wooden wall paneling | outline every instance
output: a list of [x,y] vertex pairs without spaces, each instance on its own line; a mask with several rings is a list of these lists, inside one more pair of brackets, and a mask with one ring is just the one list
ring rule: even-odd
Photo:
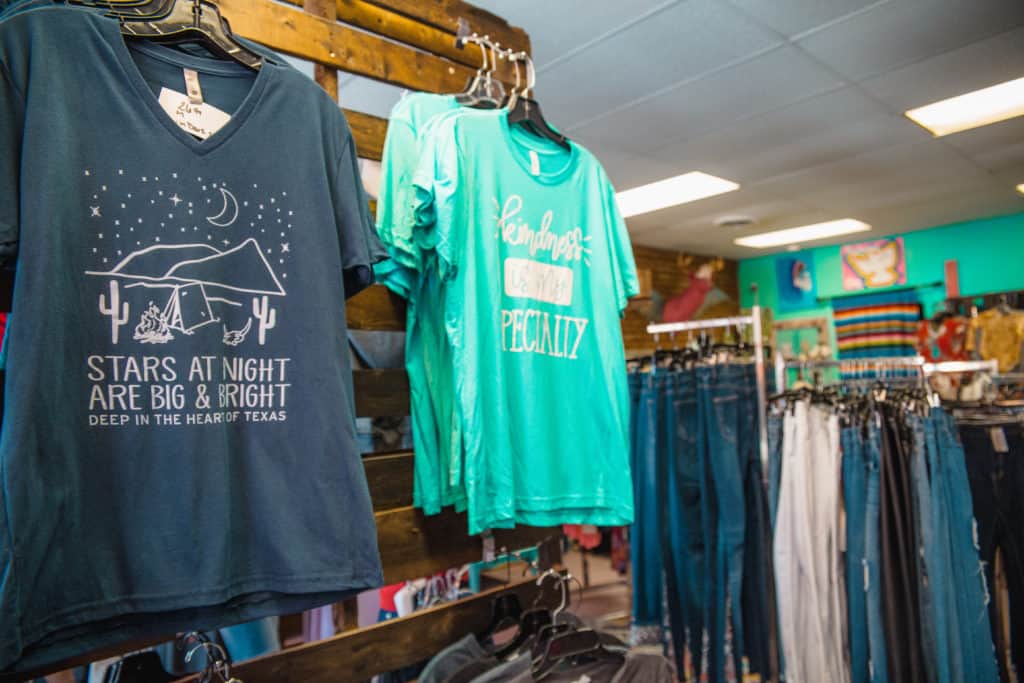
[[[720,297],[724,296],[723,300],[707,307],[700,314],[700,318],[709,318],[736,315],[739,310],[738,266],[736,261],[720,259],[716,257],[693,255],[675,251],[634,245],[634,257],[638,270],[649,270],[649,286],[662,300],[662,304],[671,297],[683,291],[689,284],[690,275],[702,265],[714,261],[721,261],[723,267],[715,273],[713,280],[716,291],[713,296]],[[652,349],[653,340],[646,332],[646,327],[651,321],[653,301],[648,298],[630,305],[623,319],[622,325],[624,342],[628,355]],[[681,338],[680,345],[687,341]]]
[[[338,76],[337,69],[316,62],[314,66],[314,79],[328,94],[336,102],[338,98]],[[302,8],[311,15],[332,22],[337,19],[335,0],[302,0]]]
[[[424,576],[479,560],[483,557],[483,539],[467,536],[468,524],[466,515],[448,509],[437,515],[426,516],[412,507],[407,507],[375,513],[379,546],[386,584]],[[561,528],[518,527],[514,529],[495,531],[495,548],[519,549],[536,545],[550,537],[561,534]]]
[[350,299],[347,304],[347,321],[350,329],[383,331],[403,331],[406,326],[406,300],[392,292],[382,285],[373,285]]
[[[474,68],[478,68],[482,61],[481,49],[475,45],[467,45],[463,50],[454,45],[454,28],[450,31],[417,20],[379,5],[363,0],[336,0],[336,19],[341,22]],[[509,29],[495,32],[492,37],[501,42],[502,46],[519,51],[524,50],[529,51],[529,42],[524,33]],[[468,17],[472,29],[484,36],[491,24],[487,22],[474,22]],[[304,0],[284,0],[290,4],[301,5]]]
[[[539,604],[553,608],[561,602],[559,592],[550,580],[539,589],[534,578],[528,578],[458,601],[423,610],[407,616],[353,631],[347,631],[332,638],[241,663],[232,667],[231,674],[246,683],[363,683],[375,675],[402,668],[430,657],[467,634],[482,631],[489,624],[491,603],[495,597],[504,593],[515,593],[523,605],[530,605],[539,597]],[[186,683],[197,683],[198,676],[185,679]]]
[[410,393],[408,376],[404,369],[375,369],[371,370],[354,370],[353,378],[356,412],[356,417],[390,417],[410,415]]
[[523,29],[511,26],[503,19],[487,11],[459,0],[367,0],[368,3],[400,13],[436,27],[453,34],[458,30],[458,18],[464,18],[472,29],[481,35],[489,35],[504,46],[519,50],[530,52],[530,39]]
[[377,161],[381,160],[387,128],[387,120],[359,112],[347,109],[342,109],[349,124],[359,157]]
[[411,450],[388,454],[377,454],[364,456],[363,461],[374,511],[377,512],[411,506],[413,502],[414,468],[414,455]]
[[[271,0],[217,0],[224,15],[229,17],[234,31],[242,36],[263,44],[277,51],[351,73],[410,89],[441,93],[461,91],[476,70],[464,65],[331,21],[317,17]],[[514,82],[513,72],[509,68],[504,80]]]

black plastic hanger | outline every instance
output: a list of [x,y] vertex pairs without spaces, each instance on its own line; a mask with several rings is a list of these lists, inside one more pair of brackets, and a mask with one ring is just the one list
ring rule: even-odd
[[535,71],[532,60],[524,51],[509,57],[514,62],[522,61],[526,63],[527,71],[527,83],[522,92],[514,91],[511,96],[507,105],[509,107],[508,120],[508,125],[519,125],[539,137],[552,141],[567,151],[571,151],[571,145],[568,139],[547,122],[538,102],[528,96],[535,86],[536,78]]
[[553,623],[552,614],[550,610],[543,608],[528,610],[521,615],[519,622],[519,629],[515,637],[507,644],[493,653],[496,658],[503,660],[522,649],[530,643],[543,627]]
[[543,656],[531,669],[536,680],[541,680],[559,664],[569,659],[584,657],[591,659],[623,659],[623,654],[606,649],[597,631],[590,629],[578,629],[552,638],[548,643]]
[[106,683],[168,683],[179,679],[169,673],[164,668],[158,655],[152,651],[147,651],[127,656],[109,668],[104,678]]
[[[216,5],[206,0],[174,0],[167,14],[155,20],[142,16],[118,13],[124,35],[144,38],[157,42],[172,44],[199,42],[222,58],[231,59],[249,68],[257,70],[262,66],[263,58],[236,40],[230,29],[230,25],[220,14]],[[167,0],[154,0],[153,4],[162,3]]]

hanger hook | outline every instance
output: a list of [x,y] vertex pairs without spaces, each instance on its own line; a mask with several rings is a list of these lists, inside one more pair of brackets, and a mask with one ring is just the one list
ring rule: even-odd
[[509,61],[513,65],[515,73],[515,85],[510,95],[506,106],[510,110],[514,108],[518,99],[522,81],[519,63],[520,64],[522,53],[509,53]]

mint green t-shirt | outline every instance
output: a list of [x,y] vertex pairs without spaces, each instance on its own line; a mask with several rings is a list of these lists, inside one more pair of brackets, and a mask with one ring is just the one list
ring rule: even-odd
[[450,353],[447,348],[438,296],[439,282],[434,268],[424,267],[434,256],[421,254],[412,242],[414,193],[412,179],[419,158],[420,142],[430,122],[450,112],[462,110],[453,96],[415,93],[402,98],[392,110],[383,152],[376,220],[378,231],[392,258],[374,268],[378,280],[408,300],[407,317],[406,369],[409,376],[411,413],[415,459],[414,505],[433,515],[449,504],[464,509],[465,496],[460,486],[450,483],[447,475],[449,454],[455,449],[454,440],[458,434],[452,430],[454,402],[450,368]]
[[633,522],[633,505],[628,458],[629,409],[620,315],[638,286],[630,242],[607,176],[595,157],[576,143],[566,150],[507,123],[506,114],[454,116],[439,123],[422,147],[416,176],[417,245],[436,254],[436,266],[444,284],[444,320],[451,351],[456,400],[461,417],[465,480],[471,533],[518,523],[541,526],[565,523],[621,525]]

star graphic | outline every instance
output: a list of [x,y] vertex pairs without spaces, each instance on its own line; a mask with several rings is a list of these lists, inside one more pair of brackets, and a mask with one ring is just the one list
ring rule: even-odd
[[155,237],[155,241],[158,242],[160,241],[160,237]]
[[174,172],[170,175],[172,175],[172,178],[176,179],[178,178],[178,174],[175,172]]
[[281,246],[281,252],[284,253],[289,253],[290,251],[290,243],[282,243]]
[[162,190],[158,190],[158,196],[163,196],[163,194],[164,194]]
[[123,169],[119,169],[118,171],[118,175],[124,175],[124,171]]
[[97,235],[98,239],[103,239],[103,235],[102,233],[98,233]]
[[279,263],[283,264],[284,263],[284,259],[282,258],[283,259],[279,259]]
[[126,208],[126,204],[125,203],[121,203],[120,206],[121,209],[125,209]]
[[100,190],[105,192],[107,191],[107,187],[106,185],[102,185]]
[[223,239],[223,244],[226,246],[230,244],[230,240],[225,239],[224,241]]
[[170,197],[169,200],[177,207],[178,204],[183,201],[176,193]]
[[282,277],[286,279],[287,277],[287,273],[282,273]]
[[148,182],[148,178],[146,176],[142,176],[141,179],[142,182]]
[[276,201],[277,200],[273,197],[271,197],[270,200],[271,203],[275,203]]
[[286,233],[282,232],[281,235],[282,237],[286,236]]
[[84,172],[84,176],[90,176],[91,174],[90,170],[89,169],[85,169]]
[[91,213],[91,217],[102,217],[100,211],[100,207],[98,206],[92,206],[90,207]]
[[264,210],[264,206],[263,204],[259,204],[258,207],[260,211]]

